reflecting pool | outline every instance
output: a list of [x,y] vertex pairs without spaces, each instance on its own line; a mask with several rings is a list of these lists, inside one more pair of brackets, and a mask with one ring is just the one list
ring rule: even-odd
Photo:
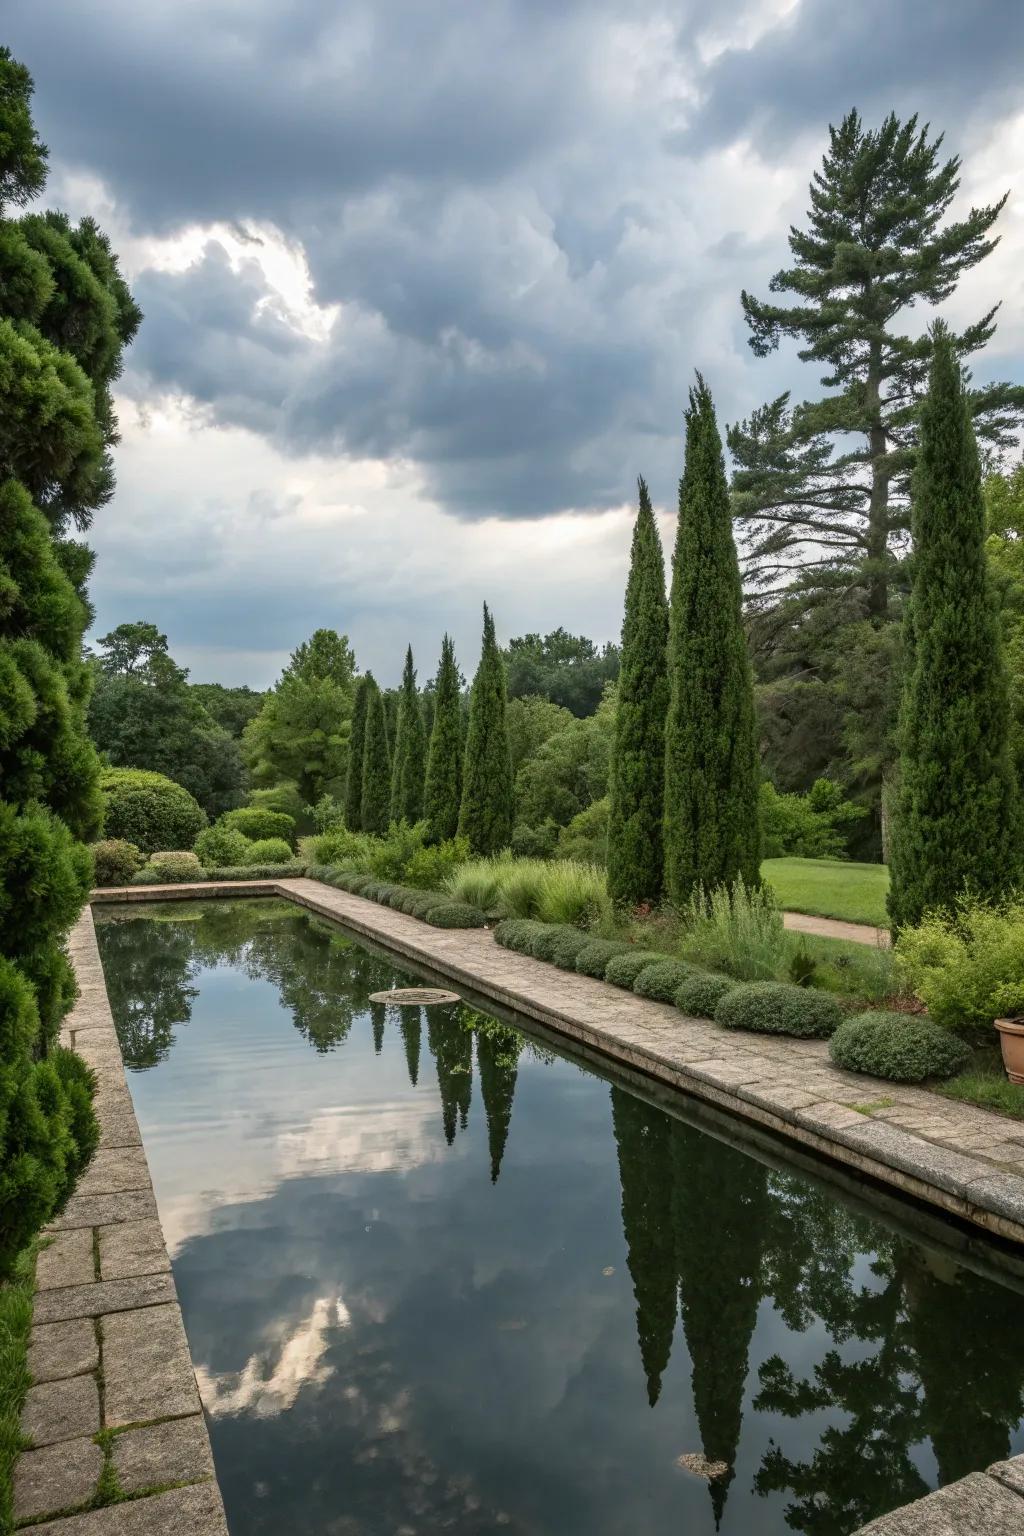
[[169,1247],[233,1536],[423,1536],[444,1531],[460,1536],[624,1536],[628,1533],[844,1536],[872,1517],[1024,1447],[1020,1293],[959,1264],[949,1251],[852,1206],[829,1185],[746,1154],[465,1004],[403,1009],[367,1002],[371,993],[421,980],[322,921],[287,904],[258,900],[96,909],[101,957]]

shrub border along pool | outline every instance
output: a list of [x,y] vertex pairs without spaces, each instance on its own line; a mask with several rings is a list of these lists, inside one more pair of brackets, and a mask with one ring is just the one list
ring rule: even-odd
[[[1010,1175],[983,1154],[954,1152],[906,1126],[871,1119],[871,1104],[856,1104],[850,1094],[877,1086],[886,1094],[878,1102],[894,1107],[900,1097],[910,1103],[909,1121],[935,1111],[931,1094],[870,1079],[846,1079],[831,1066],[824,1041],[755,1037],[751,1051],[731,1033],[696,1019],[685,1019],[670,1005],[650,1002],[574,972],[565,972],[494,946],[490,935],[476,930],[440,931],[404,914],[310,879],[265,879],[240,882],[117,888],[93,892],[94,903],[266,895],[286,898],[429,972],[533,1021],[588,1053],[710,1105],[754,1126],[851,1171],[858,1181],[867,1178],[1016,1245],[1015,1250],[984,1247],[1021,1282],[1024,1275],[1024,1171]],[[862,1536],[926,1536],[938,1522],[973,1520],[979,1529],[1000,1516],[1019,1521],[1024,1505],[1024,1455],[974,1474],[870,1524]],[[994,1135],[1010,1133],[998,1116],[957,1103],[954,1112],[967,1127],[990,1126]],[[954,1226],[949,1235],[969,1263],[977,1239]],[[796,1071],[816,1092],[787,1090],[783,1079]],[[825,1074],[846,1090],[846,1097],[826,1099]],[[712,1043],[729,1050],[720,1057],[706,1057]],[[183,1490],[182,1495],[201,1496],[202,1484]],[[102,1533],[120,1536],[113,1522]],[[82,915],[92,934],[91,910]],[[608,1023],[599,1022],[603,1004]]]

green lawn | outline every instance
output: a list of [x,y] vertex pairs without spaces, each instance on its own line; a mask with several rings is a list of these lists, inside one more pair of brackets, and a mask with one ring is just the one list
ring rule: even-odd
[[12,1529],[12,1483],[14,1463],[21,1448],[20,1413],[29,1382],[26,1358],[32,1311],[36,1249],[34,1244],[15,1262],[14,1273],[8,1282],[0,1282],[0,1532]]
[[762,865],[762,875],[775,891],[784,910],[880,926],[888,924],[885,903],[888,886],[888,872],[885,865],[826,859],[779,858],[765,860]]

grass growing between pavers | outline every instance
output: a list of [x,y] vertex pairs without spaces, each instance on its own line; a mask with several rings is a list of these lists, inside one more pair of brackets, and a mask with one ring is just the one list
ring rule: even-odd
[[827,859],[779,858],[763,860],[762,876],[775,892],[783,910],[885,927],[888,921],[885,903],[888,889],[888,871],[886,865]]
[[22,1409],[30,1381],[27,1365],[27,1353],[31,1325],[37,1248],[34,1243],[19,1256],[11,1278],[0,1286],[0,1531],[11,1530],[13,1518],[12,1494],[14,1466],[23,1443],[20,1425]]
[[996,1045],[976,1048],[972,1062],[965,1071],[941,1084],[936,1085],[936,1091],[945,1097],[970,1103],[1024,1121],[1024,1086],[1012,1084],[1005,1075],[1000,1048]]

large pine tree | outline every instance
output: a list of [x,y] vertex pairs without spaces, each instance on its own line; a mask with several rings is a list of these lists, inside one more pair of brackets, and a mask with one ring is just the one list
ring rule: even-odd
[[471,691],[469,723],[465,754],[462,798],[458,831],[467,838],[474,853],[485,855],[495,853],[507,845],[511,836],[513,816],[513,789],[506,715],[506,683],[504,662],[496,640],[493,618],[485,603],[481,658]]
[[1009,744],[1009,703],[1001,627],[992,594],[985,550],[986,527],[978,456],[968,402],[952,340],[943,327],[936,327],[929,391],[922,411],[920,452],[914,478],[912,588],[905,622],[906,684],[900,719],[900,780],[890,856],[890,913],[895,927],[915,923],[928,908],[951,906],[968,886],[983,896],[1001,897],[1019,877],[1017,789]]
[[380,836],[388,832],[391,796],[391,768],[383,696],[375,681],[370,679],[367,699],[361,795],[361,827],[363,831]]
[[631,906],[660,900],[664,880],[663,851],[665,720],[669,696],[667,668],[668,609],[662,548],[646,484],[640,478],[638,514],[634,529],[622,633],[621,664],[610,777],[610,807],[607,860],[609,894],[618,905]]
[[[914,305],[938,305],[953,293],[961,276],[987,257],[996,243],[990,232],[1007,199],[973,210],[961,221],[943,222],[960,184],[960,160],[941,160],[942,135],[932,139],[914,116],[903,124],[891,113],[877,130],[866,130],[856,110],[830,132],[830,147],[811,185],[807,228],[789,233],[793,264],[771,278],[771,291],[796,295],[793,305],[764,302],[744,292],[742,301],[754,354],[764,357],[786,337],[801,341],[800,359],[821,365],[827,395],[792,408],[785,393],[728,432],[735,465],[736,510],[746,526],[750,558],[747,577],[771,592],[798,575],[804,597],[828,595],[833,609],[845,616],[847,596],[875,623],[889,616],[894,562],[906,544],[910,478],[918,440],[919,405],[927,382],[930,339],[900,334],[900,317]],[[996,383],[972,392],[969,405],[979,434],[996,445],[1012,438],[1024,412],[1024,387]],[[995,306],[950,342],[958,357],[965,358],[984,346],[995,330]]]
[[412,825],[420,821],[423,814],[424,782],[426,767],[426,743],[423,717],[416,682],[412,651],[410,646],[407,650],[399,699],[392,773],[391,820]]
[[759,802],[760,781],[751,672],[741,615],[741,581],[731,527],[729,500],[721,444],[710,392],[699,375],[687,409],[685,466],[679,494],[679,514],[671,590],[668,658],[670,698],[666,730],[665,785],[665,869],[667,893],[675,906],[683,906],[696,891],[734,882],[740,875],[749,885],[759,881],[760,847]]
[[460,682],[452,639],[447,634],[443,638],[441,656],[434,693],[434,706],[424,796],[424,812],[430,841],[439,842],[452,838],[457,834],[461,797],[463,742],[461,711]]
[[362,786],[367,710],[371,688],[375,686],[372,674],[366,673],[357,683],[352,716],[344,807],[345,825],[352,830],[359,830],[361,826]]

